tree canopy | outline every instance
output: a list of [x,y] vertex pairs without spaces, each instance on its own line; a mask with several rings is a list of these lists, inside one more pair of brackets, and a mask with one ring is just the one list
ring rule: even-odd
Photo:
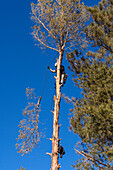
[[38,44],[42,45],[48,48],[58,51],[67,47],[69,48],[76,44],[84,43],[83,42],[84,40],[83,35],[83,31],[85,26],[86,20],[87,22],[88,16],[85,7],[83,3],[80,3],[80,0],[54,0],[56,1],[50,0],[37,0],[37,4],[32,3],[31,5],[32,9],[32,19],[35,23],[35,25],[31,28],[33,28],[33,32],[32,33],[34,37],[34,39],[38,41]]
[[[73,99],[73,101],[74,109],[71,110],[73,114],[73,115],[70,121],[71,125],[73,129],[74,133],[78,134],[82,141],[81,144],[83,151],[91,155],[95,159],[101,162],[106,162],[106,165],[113,161],[113,156],[113,103],[113,87],[112,89],[113,81],[113,62],[111,58],[111,56],[107,56],[107,57],[99,51],[98,52],[98,53],[91,55],[90,53],[90,57],[96,57],[90,61],[90,60],[86,59],[85,61],[79,60],[79,73],[74,79],[74,81],[78,87],[82,89],[82,97],[78,99]],[[74,69],[73,65],[73,71],[76,72],[76,65]],[[71,55],[71,60],[74,59]],[[75,61],[73,60],[75,62],[76,62],[76,58]],[[98,54],[98,59],[97,57]]]
[[72,98],[73,109],[71,109],[72,115],[70,122],[72,128],[75,134],[78,134],[81,140],[80,144],[78,146],[79,149],[74,148],[77,152],[83,156],[83,159],[79,159],[77,163],[74,167],[78,169],[93,169],[97,168],[102,169],[113,169],[113,109],[113,87],[112,89],[113,83],[113,45],[112,41],[113,39],[113,10],[112,5],[113,5],[112,1],[103,1],[99,3],[99,7],[95,6],[94,8],[89,8],[89,12],[90,12],[93,19],[92,23],[87,27],[86,31],[86,35],[90,43],[99,48],[96,52],[90,51],[83,55],[75,50],[75,52],[67,55],[67,57],[70,63],[70,68],[73,73],[73,79],[76,85],[82,90],[81,95],[82,93],[82,98]]
[[86,31],[87,37],[89,40],[89,42],[93,44],[93,46],[100,46],[104,47],[104,48],[112,53],[113,53],[113,1],[111,0],[102,0],[99,4],[99,6],[90,7],[88,9],[90,13],[93,20],[89,26],[87,27]]

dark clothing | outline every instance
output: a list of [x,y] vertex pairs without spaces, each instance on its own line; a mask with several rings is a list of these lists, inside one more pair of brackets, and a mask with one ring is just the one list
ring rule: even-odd
[[[60,74],[64,74],[65,72],[64,66],[61,65],[60,70]],[[53,71],[56,72],[57,72],[57,68]]]
[[64,82],[64,78],[65,72],[64,66],[61,65],[60,72],[61,73],[60,76],[60,85],[61,83],[63,87]]
[[65,153],[65,152],[64,148],[60,145],[58,149],[58,153],[60,153],[60,158],[62,158],[62,157]]
[[62,75],[63,73],[64,75],[65,71],[64,66],[61,65],[60,71]]
[[[65,83],[67,78],[67,74],[65,72],[64,66],[61,65],[60,70],[60,82],[59,82],[61,85],[62,87]],[[57,72],[57,68],[54,70],[53,70],[50,68],[49,67],[49,66],[46,68],[50,69],[51,72],[56,73]],[[56,89],[56,85],[55,83],[55,87]]]

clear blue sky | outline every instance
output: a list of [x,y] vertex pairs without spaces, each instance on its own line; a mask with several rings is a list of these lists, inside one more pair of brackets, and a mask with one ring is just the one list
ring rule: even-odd
[[[22,166],[28,170],[46,170],[50,169],[50,164],[51,160],[49,156],[44,153],[51,152],[51,142],[46,139],[52,137],[52,113],[50,112],[51,108],[52,100],[52,96],[54,92],[54,79],[52,73],[48,72],[48,75],[43,99],[42,99],[40,116],[41,128],[45,133],[46,137],[41,139],[39,146],[30,153],[23,157],[19,154],[15,148],[16,140],[18,133],[19,129],[18,124],[23,118],[22,113],[22,109],[24,109],[27,103],[26,96],[26,87],[31,87],[35,88],[38,96],[40,97],[43,86],[46,74],[47,66],[51,61],[56,53],[52,51],[46,50],[42,50],[35,46],[34,47],[35,42],[30,34],[31,32],[31,27],[33,24],[30,19],[30,3],[32,2],[36,3],[36,0],[33,1],[29,0],[25,1],[21,0],[6,0],[0,2],[0,170],[17,170]],[[73,148],[77,141],[78,137],[68,130],[69,124],[69,116],[68,116],[70,105],[68,104],[62,99],[61,103],[60,118],[60,122],[62,125],[60,131],[60,138],[62,138],[62,145],[64,146],[66,153],[62,159],[60,159],[62,170],[72,170],[71,166],[78,157]],[[63,62],[66,68],[66,72],[68,73],[68,79],[65,85],[62,89],[62,93],[64,93],[68,96],[79,96],[79,91],[74,85],[71,79],[71,74],[67,68],[68,64],[65,58]],[[98,4],[99,0],[95,0],[91,1],[87,0],[84,0],[84,4],[93,6],[94,4]]]

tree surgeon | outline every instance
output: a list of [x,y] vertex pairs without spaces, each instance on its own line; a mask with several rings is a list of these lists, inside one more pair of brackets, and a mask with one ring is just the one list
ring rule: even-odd
[[[67,74],[65,73],[65,69],[63,65],[61,65],[60,70],[60,83],[62,87],[63,87],[63,86],[65,83],[67,79]],[[52,70],[49,66],[47,67],[52,73],[56,73],[57,71],[57,63],[55,63],[55,70]],[[56,84],[55,87],[56,89]]]
[[65,153],[65,151],[62,145],[59,145],[58,152],[60,154],[60,158],[62,158],[62,157]]

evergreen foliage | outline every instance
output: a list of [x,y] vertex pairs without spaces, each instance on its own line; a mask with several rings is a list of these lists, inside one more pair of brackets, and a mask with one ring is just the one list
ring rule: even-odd
[[81,142],[77,145],[79,149],[75,149],[77,153],[81,154],[84,158],[79,159],[73,167],[79,170],[84,169],[88,170],[101,169],[106,169],[113,170],[113,42],[112,44],[113,36],[113,1],[107,1],[103,0],[103,1],[99,3],[99,7],[95,6],[94,8],[88,8],[92,16],[94,21],[89,25],[86,31],[88,37],[89,43],[91,43],[95,46],[99,47],[99,50],[95,52],[88,51],[85,57],[76,50],[72,53],[67,55],[68,60],[70,64],[70,69],[73,73],[73,79],[76,85],[82,90],[81,95],[82,93],[82,98],[72,98],[72,101],[74,108],[70,110],[73,114],[70,120],[71,127],[76,135],[77,133],[81,139]]
[[[92,159],[96,159],[95,163],[98,161],[105,163],[109,165],[112,162],[113,158],[113,103],[113,64],[112,57],[109,55],[106,56],[106,54],[103,49],[100,49],[97,54],[93,53],[90,53],[90,57],[92,57],[92,59],[88,59],[89,57],[83,61],[83,56],[82,58],[77,60],[72,54],[68,56],[68,59],[70,63],[72,62],[71,66],[72,66],[72,71],[77,74],[77,77],[74,77],[73,79],[75,83],[78,87],[82,89],[81,93],[83,97],[79,99],[72,99],[74,107],[74,109],[70,110],[74,113],[70,121],[72,127],[75,134],[78,134],[82,141],[81,144],[83,151],[89,154],[94,158]],[[76,71],[79,67],[79,73]],[[79,62],[79,66],[75,63]],[[92,164],[88,165],[88,167]],[[74,63],[75,65],[73,66]],[[86,167],[86,162],[85,165]]]
[[104,47],[104,48],[112,53],[113,53],[113,0],[102,0],[99,4],[99,6],[94,6],[94,8],[90,7],[88,8],[89,12],[90,13],[93,20],[89,26],[88,26],[86,30],[87,38],[89,38],[89,42],[93,44],[93,46],[100,46]]

